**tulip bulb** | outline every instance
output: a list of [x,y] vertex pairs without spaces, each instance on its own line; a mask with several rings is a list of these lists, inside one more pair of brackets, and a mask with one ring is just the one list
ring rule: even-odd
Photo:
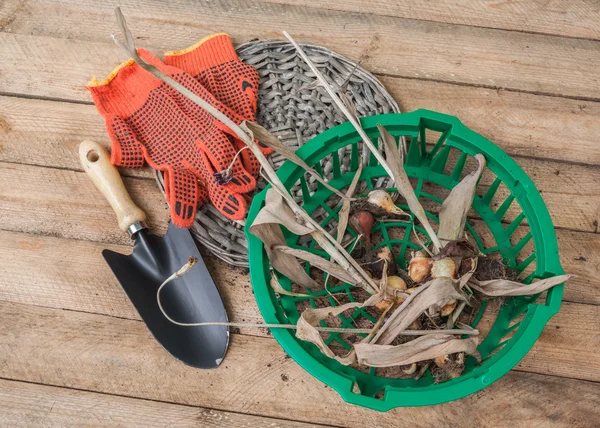
[[448,277],[451,278],[456,279],[457,271],[455,261],[451,258],[447,257],[442,259],[434,261],[431,270],[431,274],[432,278]]
[[404,369],[402,369],[403,372],[408,375],[411,375],[415,373],[417,369],[417,365],[416,363],[412,363],[408,368]]
[[366,211],[357,211],[350,216],[348,221],[350,226],[358,233],[361,234],[367,251],[371,250],[371,231],[375,221],[374,216],[370,212]]
[[452,300],[452,301],[448,303],[441,308],[440,315],[443,316],[449,316],[455,309],[457,305],[457,301],[456,300]]
[[406,282],[401,278],[397,276],[389,276],[387,279],[387,285],[392,288],[395,289],[404,290],[408,287],[407,286]]
[[386,212],[390,214],[403,215],[408,215],[403,210],[397,207],[389,194],[384,190],[374,190],[370,192],[367,197],[367,202],[373,205],[382,209]]
[[387,247],[383,247],[381,248],[367,253],[363,259],[365,268],[371,272],[375,278],[383,278],[383,269],[386,261],[387,263],[387,270],[386,275],[391,276],[397,272],[397,267],[391,250]]
[[449,359],[447,355],[441,355],[443,356],[439,356],[434,359],[435,364],[439,367],[444,367],[449,360]]
[[416,283],[421,283],[430,275],[432,268],[433,263],[431,259],[427,257],[425,253],[421,251],[416,251],[413,256],[409,263],[408,272],[411,279]]
[[382,300],[376,303],[375,306],[378,310],[382,311],[382,312],[387,310],[394,302],[394,299],[392,298],[387,298],[389,299]]
[[[404,298],[400,297],[390,297],[386,299],[379,302],[375,305],[379,310],[384,311],[388,309],[391,305],[396,304],[401,304],[404,302]],[[405,290],[407,286],[404,280],[397,276],[389,276],[387,279],[387,286],[395,290]]]

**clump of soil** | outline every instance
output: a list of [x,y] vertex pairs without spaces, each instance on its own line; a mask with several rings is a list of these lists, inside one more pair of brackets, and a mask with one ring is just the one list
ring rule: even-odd
[[478,280],[481,281],[496,279],[507,279],[513,281],[517,280],[517,272],[505,265],[498,253],[486,256],[480,256],[478,259],[477,269],[473,276]]

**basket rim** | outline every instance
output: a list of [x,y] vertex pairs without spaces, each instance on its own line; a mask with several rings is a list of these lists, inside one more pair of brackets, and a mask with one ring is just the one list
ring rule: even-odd
[[[451,381],[420,388],[403,388],[387,386],[382,400],[352,392],[353,380],[318,361],[304,349],[291,331],[274,329],[272,334],[288,354],[307,371],[337,391],[347,402],[382,411],[386,411],[399,406],[418,406],[438,404],[455,400],[479,391],[499,379],[515,366],[532,347],[550,318],[559,311],[564,285],[559,285],[548,291],[545,304],[529,304],[525,316],[515,334],[510,340],[510,346],[506,346],[491,359],[476,367],[467,375]],[[428,110],[421,109],[408,113],[394,113],[371,116],[360,119],[364,129],[373,128],[378,124],[392,127],[396,125],[417,125],[424,119],[434,123],[451,124],[453,144],[471,156],[481,152],[487,160],[493,160],[494,167],[490,169],[504,182],[511,179],[515,185],[520,185],[521,194],[515,196],[529,222],[536,253],[536,270],[547,275],[558,275],[563,273],[558,253],[557,239],[549,212],[539,192],[531,179],[510,156],[486,138],[464,126],[456,117]],[[267,270],[268,263],[260,240],[247,231],[264,202],[266,190],[255,196],[249,212],[246,228],[249,246],[250,266],[250,276],[257,303],[265,322],[277,323],[276,309],[268,289]],[[305,144],[296,154],[305,159],[324,147],[324,143],[336,137],[347,138],[357,134],[350,123],[344,123],[324,132]],[[287,161],[276,173],[284,181],[294,175],[301,168]]]

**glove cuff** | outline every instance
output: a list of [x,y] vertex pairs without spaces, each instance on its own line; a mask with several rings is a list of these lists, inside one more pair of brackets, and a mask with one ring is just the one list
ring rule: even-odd
[[[141,107],[148,98],[150,91],[161,85],[162,81],[140,67],[132,58],[115,68],[103,81],[94,77],[89,81],[86,87],[90,92],[97,109],[104,117],[113,116],[128,117]],[[165,65],[160,62],[160,60],[144,49],[138,49],[138,54],[147,62],[164,69]]]
[[234,60],[239,62],[239,58],[229,36],[224,33],[218,33],[206,37],[195,44],[185,49],[175,51],[165,52],[164,57],[165,63],[184,70],[194,76],[198,74],[205,69]]

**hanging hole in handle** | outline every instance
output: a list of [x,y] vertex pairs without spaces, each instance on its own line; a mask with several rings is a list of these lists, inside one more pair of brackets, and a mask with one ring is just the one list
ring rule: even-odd
[[94,163],[98,161],[99,159],[99,155],[97,151],[95,150],[90,150],[89,152],[88,150],[86,157],[89,162]]

